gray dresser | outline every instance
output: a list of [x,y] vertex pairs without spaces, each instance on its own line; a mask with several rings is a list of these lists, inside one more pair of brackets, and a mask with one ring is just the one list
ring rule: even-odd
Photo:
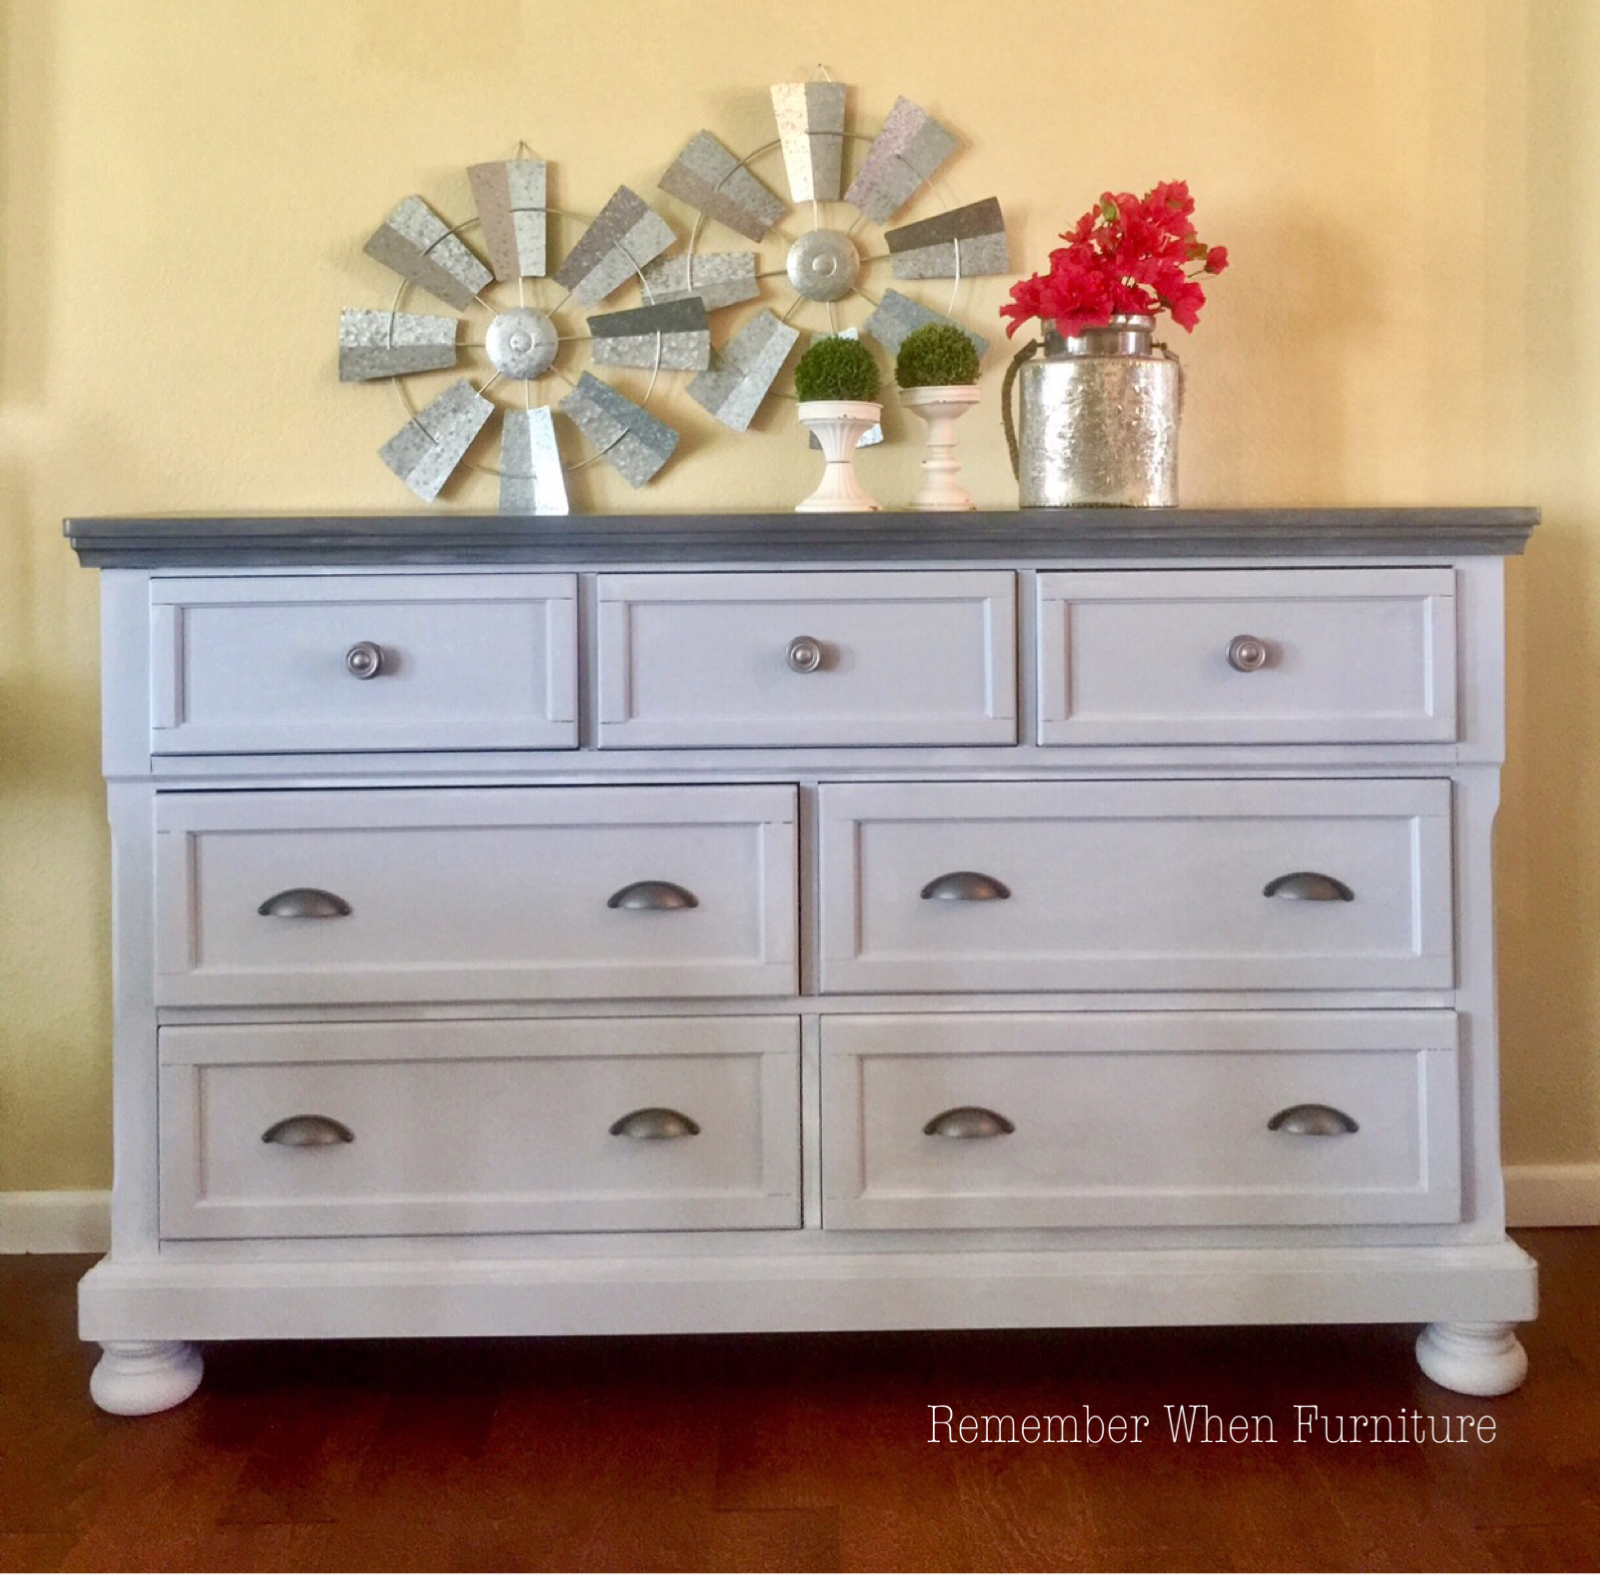
[[243,1338],[1306,1322],[1418,1322],[1423,1369],[1445,1386],[1482,1395],[1516,1387],[1526,1366],[1513,1326],[1535,1314],[1534,1264],[1505,1237],[1500,1166],[1490,843],[1504,752],[1502,564],[1534,527],[1530,509],[508,519],[459,517],[69,520],[72,546],[103,573],[105,762],[115,858],[116,991],[114,1248],[82,1284],[82,1334],[105,1348],[92,1388],[105,1409],[138,1414],[178,1403],[200,1382],[199,1342]]

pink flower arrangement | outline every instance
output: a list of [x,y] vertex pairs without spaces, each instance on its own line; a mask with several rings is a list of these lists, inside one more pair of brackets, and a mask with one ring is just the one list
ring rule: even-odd
[[1195,205],[1183,180],[1158,183],[1141,200],[1130,193],[1104,193],[1098,203],[1061,237],[1068,244],[1050,253],[1050,271],[1015,284],[1000,315],[1009,318],[1008,337],[1030,318],[1050,322],[1063,336],[1106,325],[1115,314],[1169,315],[1185,331],[1192,331],[1206,298],[1198,279],[1221,272],[1228,264],[1227,250],[1200,242],[1191,216]]

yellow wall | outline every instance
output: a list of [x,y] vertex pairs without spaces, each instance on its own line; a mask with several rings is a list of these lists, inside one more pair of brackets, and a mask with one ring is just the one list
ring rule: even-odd
[[[340,306],[388,304],[388,277],[359,247],[395,199],[414,190],[457,219],[472,212],[463,167],[527,141],[557,167],[556,203],[592,213],[622,180],[644,192],[689,133],[705,125],[742,150],[769,137],[766,86],[826,65],[855,91],[855,125],[873,130],[900,91],[942,116],[968,143],[945,182],[953,202],[998,193],[1008,207],[1017,269],[1030,272],[1099,190],[1185,176],[1198,193],[1203,234],[1235,257],[1185,355],[1191,377],[1182,483],[1186,503],[1542,503],[1549,518],[1513,579],[1512,768],[1501,829],[1508,1156],[1523,1161],[1600,1160],[1600,1104],[1592,1050],[1600,1020],[1600,830],[1579,789],[1597,790],[1600,401],[1600,222],[1590,194],[1600,154],[1600,6],[1589,0],[1018,0],[990,8],[966,0],[655,0],[333,0],[0,0],[5,69],[0,178],[0,610],[0,1190],[103,1186],[108,1178],[108,882],[97,752],[97,585],[58,538],[65,514],[407,508],[410,500],[373,455],[401,419],[389,388],[339,386],[333,349]],[[656,408],[689,434],[669,472],[642,496],[595,467],[577,485],[577,505],[600,511],[789,506],[811,470],[786,409],[742,439],[722,432],[687,399],[677,377]],[[983,504],[1014,502],[995,413],[998,355],[990,357],[988,407],[962,424],[968,478]],[[908,497],[915,452],[904,442],[865,456],[862,473],[885,499]],[[1003,281],[970,285],[959,312],[992,325]],[[446,497],[451,507],[493,507],[491,484],[479,477]]]

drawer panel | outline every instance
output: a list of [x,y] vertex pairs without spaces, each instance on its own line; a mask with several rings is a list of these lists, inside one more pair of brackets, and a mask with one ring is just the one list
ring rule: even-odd
[[[161,1229],[168,1238],[786,1227],[799,1226],[798,1024],[794,1019],[715,1019],[457,1022],[169,1028],[161,1030]],[[632,1134],[611,1129],[633,1115]]]
[[[1450,784],[1443,781],[1283,781],[829,784],[820,789],[822,984],[829,991],[1446,988],[1453,983]],[[1267,892],[1281,877],[1328,876],[1351,892],[1351,900],[1296,900],[1337,890],[1301,879]]]
[[470,789],[161,794],[156,798],[156,1000],[163,1005],[792,994],[796,986],[796,793],[792,785],[739,787]]
[[[1040,575],[1040,742],[1044,744],[1421,742],[1456,739],[1454,576],[1450,569],[1411,569],[1065,572]],[[1259,650],[1233,646],[1241,636],[1259,642]]]
[[[599,578],[599,746],[618,748],[1015,744],[1016,720],[1014,576],[1008,572],[899,572],[895,573],[746,573],[606,575]],[[814,642],[815,666],[804,646],[790,659],[794,641]]]
[[[1448,1012],[829,1017],[822,1026],[824,1226],[844,1229],[1359,1224],[1456,1221],[1461,1213],[1455,1018]],[[1356,1129],[1321,1133],[1292,1130],[1313,1123],[1343,1128],[1340,1112]],[[1315,1107],[1274,1128],[1273,1117],[1301,1106]]]
[[155,579],[151,585],[152,646],[151,747],[155,754],[186,754],[451,749],[576,748],[576,577],[569,575],[336,575]]

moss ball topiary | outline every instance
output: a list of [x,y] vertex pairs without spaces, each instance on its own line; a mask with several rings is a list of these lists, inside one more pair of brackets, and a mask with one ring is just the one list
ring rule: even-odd
[[968,336],[960,329],[949,323],[929,323],[911,332],[902,343],[896,360],[895,373],[897,384],[904,389],[972,384],[977,381],[979,366],[978,352]]
[[879,388],[879,372],[871,353],[859,340],[843,336],[827,336],[815,340],[803,354],[796,366],[795,379],[797,397],[801,402],[828,401],[870,402],[876,400]]

